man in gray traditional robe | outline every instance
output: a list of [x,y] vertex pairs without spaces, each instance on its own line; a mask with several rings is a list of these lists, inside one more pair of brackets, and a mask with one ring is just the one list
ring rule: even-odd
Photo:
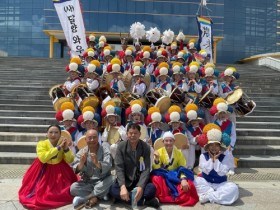
[[112,165],[110,153],[110,145],[107,143],[100,145],[98,141],[98,132],[95,130],[88,130],[86,133],[86,138],[87,146],[79,151],[76,155],[75,159],[73,163],[73,168],[75,172],[80,174],[81,180],[72,184],[70,189],[71,195],[76,196],[73,200],[73,204],[75,209],[80,209],[83,207],[87,207],[91,208],[97,203],[98,199],[107,199],[107,195],[109,191],[110,186],[113,184],[114,180],[113,176],[111,174],[111,169]]
[[[115,200],[116,201],[121,201],[129,202],[133,199],[134,203],[138,205],[144,205],[151,206],[157,208],[159,207],[159,201],[155,197],[156,189],[154,185],[149,182],[150,176],[150,146],[146,143],[139,139],[141,134],[140,130],[140,126],[137,124],[129,124],[127,128],[127,134],[128,140],[119,143],[117,150],[115,161],[115,166],[117,178],[117,182],[113,184],[110,190],[110,193]],[[133,198],[132,193],[133,189],[136,191],[135,198]]]

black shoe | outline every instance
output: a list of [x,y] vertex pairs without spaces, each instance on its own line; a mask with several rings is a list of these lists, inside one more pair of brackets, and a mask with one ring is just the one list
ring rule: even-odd
[[149,200],[145,200],[144,205],[158,209],[160,206],[160,204],[158,198],[155,197]]

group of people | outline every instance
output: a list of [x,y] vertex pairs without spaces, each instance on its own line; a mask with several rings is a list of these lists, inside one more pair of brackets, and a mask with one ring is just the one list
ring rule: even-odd
[[237,185],[227,181],[226,173],[229,169],[231,162],[225,150],[221,129],[213,125],[204,130],[208,139],[204,146],[205,151],[200,157],[199,166],[202,172],[195,178],[193,172],[186,168],[186,161],[181,151],[175,145],[175,138],[171,131],[165,132],[162,139],[163,147],[155,151],[152,163],[150,156],[150,145],[140,139],[141,127],[134,123],[127,126],[127,141],[122,141],[118,145],[114,162],[115,176],[112,175],[112,158],[110,152],[110,146],[108,142],[99,143],[99,136],[97,131],[93,129],[87,130],[85,137],[87,145],[78,152],[75,156],[69,147],[71,143],[61,135],[61,128],[57,125],[50,125],[47,131],[48,139],[39,142],[36,149],[38,156],[24,176],[19,193],[19,200],[23,206],[29,209],[54,209],[72,203],[75,209],[92,208],[101,200],[108,200],[111,196],[115,202],[123,202],[130,203],[134,206],[140,206],[144,205],[159,208],[160,203],[174,203],[184,206],[193,206],[199,201],[203,203],[209,202],[227,205],[231,204],[238,199],[239,194]]
[[[133,47],[128,47],[126,40],[122,40],[123,51],[114,52],[107,42],[105,37],[101,36],[98,41],[94,35],[89,35],[88,40],[88,48],[82,59],[77,57],[72,58],[66,68],[69,76],[64,84],[49,91],[56,111],[56,118],[61,126],[50,126],[47,131],[48,139],[37,144],[38,157],[25,174],[19,194],[20,202],[29,209],[49,209],[73,203],[75,209],[90,208],[100,200],[108,200],[111,196],[116,201],[131,202],[135,205],[147,205],[158,208],[161,203],[176,203],[183,206],[194,206],[199,200],[202,204],[208,202],[229,205],[238,199],[238,187],[233,183],[227,181],[227,175],[234,175],[234,158],[232,154],[236,141],[235,117],[236,107],[227,103],[227,97],[240,87],[233,82],[240,77],[235,68],[229,67],[220,74],[204,50],[198,51],[194,40],[190,40],[185,49],[173,42],[171,46],[157,49],[153,46],[143,46],[139,43]],[[61,136],[62,129],[68,131],[72,137],[70,141]],[[195,178],[193,171],[196,165],[200,170]],[[114,177],[111,172],[114,168],[116,175]],[[184,138],[177,138],[179,133]],[[60,199],[55,195],[59,192]]]

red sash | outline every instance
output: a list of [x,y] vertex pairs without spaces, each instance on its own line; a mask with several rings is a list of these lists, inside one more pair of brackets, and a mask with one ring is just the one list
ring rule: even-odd
[[162,84],[161,87],[163,89],[165,89],[168,83],[169,82],[166,82]]
[[223,131],[228,127],[231,122],[230,120],[227,120],[223,122],[221,126],[220,126],[222,131]]
[[71,127],[68,129],[66,130],[71,134],[78,129],[75,127]]
[[203,129],[203,125],[200,124],[199,127],[198,127],[192,132],[191,132],[193,137],[195,137],[200,134],[201,134]]

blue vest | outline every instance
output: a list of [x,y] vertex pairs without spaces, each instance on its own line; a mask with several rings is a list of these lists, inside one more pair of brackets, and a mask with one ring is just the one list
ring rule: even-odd
[[154,132],[151,133],[151,129],[152,130],[149,126],[148,130],[148,134],[152,140],[152,143],[153,145],[155,141],[159,138],[160,138],[163,131],[159,129],[156,130],[154,134]]
[[112,80],[110,85],[112,89],[118,92],[119,91],[118,88],[118,79],[116,82],[113,78],[113,82]]
[[[212,169],[208,175],[203,172],[202,173],[202,177],[208,182],[213,183],[217,183],[217,184],[227,181],[227,177],[226,175],[224,176],[219,176],[217,172],[213,169]],[[206,160],[208,161],[210,157],[209,156],[208,152],[202,154],[204,155]],[[218,159],[221,163],[225,156],[224,154],[223,154],[221,154]]]

